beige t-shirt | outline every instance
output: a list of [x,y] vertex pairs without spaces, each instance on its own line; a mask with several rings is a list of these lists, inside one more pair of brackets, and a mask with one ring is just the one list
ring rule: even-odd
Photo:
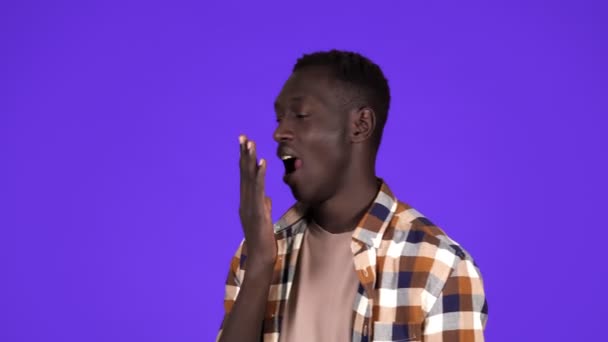
[[280,342],[332,342],[351,341],[352,333],[353,305],[359,282],[355,269],[351,247],[352,232],[333,234],[324,230],[311,220],[304,234],[293,285],[281,325]]

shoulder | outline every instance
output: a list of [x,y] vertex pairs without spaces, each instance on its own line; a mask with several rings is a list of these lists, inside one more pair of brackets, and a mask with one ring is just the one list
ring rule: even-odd
[[386,258],[383,263],[392,269],[398,267],[399,272],[414,273],[421,281],[417,283],[435,297],[445,286],[448,278],[466,273],[470,277],[480,278],[480,273],[471,255],[461,245],[446,234],[443,229],[434,224],[430,219],[406,203],[399,201],[393,216],[384,232],[377,256]]
[[428,218],[416,209],[406,203],[399,201],[394,214],[384,234],[383,239],[393,243],[414,247],[437,251],[441,250],[443,254],[448,253],[455,259],[463,260],[472,259],[471,255],[457,242],[447,235],[443,229],[435,224]]

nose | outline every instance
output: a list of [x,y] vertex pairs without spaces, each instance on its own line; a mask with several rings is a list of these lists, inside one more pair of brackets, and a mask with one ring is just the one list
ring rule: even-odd
[[273,134],[273,137],[275,141],[279,143],[282,142],[289,141],[293,140],[294,136],[293,131],[287,124],[286,120],[281,120],[278,125]]

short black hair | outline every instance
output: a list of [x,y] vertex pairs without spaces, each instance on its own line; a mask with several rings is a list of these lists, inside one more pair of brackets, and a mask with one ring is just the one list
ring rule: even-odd
[[293,68],[292,73],[308,67],[315,66],[326,67],[335,79],[342,82],[353,90],[348,101],[356,105],[366,105],[373,109],[376,114],[376,131],[374,132],[373,141],[377,149],[380,143],[384,126],[388,118],[388,114],[390,103],[390,91],[388,82],[379,66],[366,57],[356,52],[339,50],[334,49],[329,51],[322,51],[306,54],[299,58]]

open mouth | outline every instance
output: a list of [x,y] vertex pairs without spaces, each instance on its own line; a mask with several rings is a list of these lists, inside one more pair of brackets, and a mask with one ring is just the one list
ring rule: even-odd
[[293,156],[289,155],[286,155],[281,157],[285,167],[285,174],[290,174],[296,171],[301,165],[301,160]]
[[277,151],[277,156],[280,158],[284,165],[285,169],[284,177],[283,178],[285,182],[289,182],[293,181],[293,175],[296,171],[302,167],[303,163],[301,159],[297,156],[297,152],[285,145],[280,145]]

